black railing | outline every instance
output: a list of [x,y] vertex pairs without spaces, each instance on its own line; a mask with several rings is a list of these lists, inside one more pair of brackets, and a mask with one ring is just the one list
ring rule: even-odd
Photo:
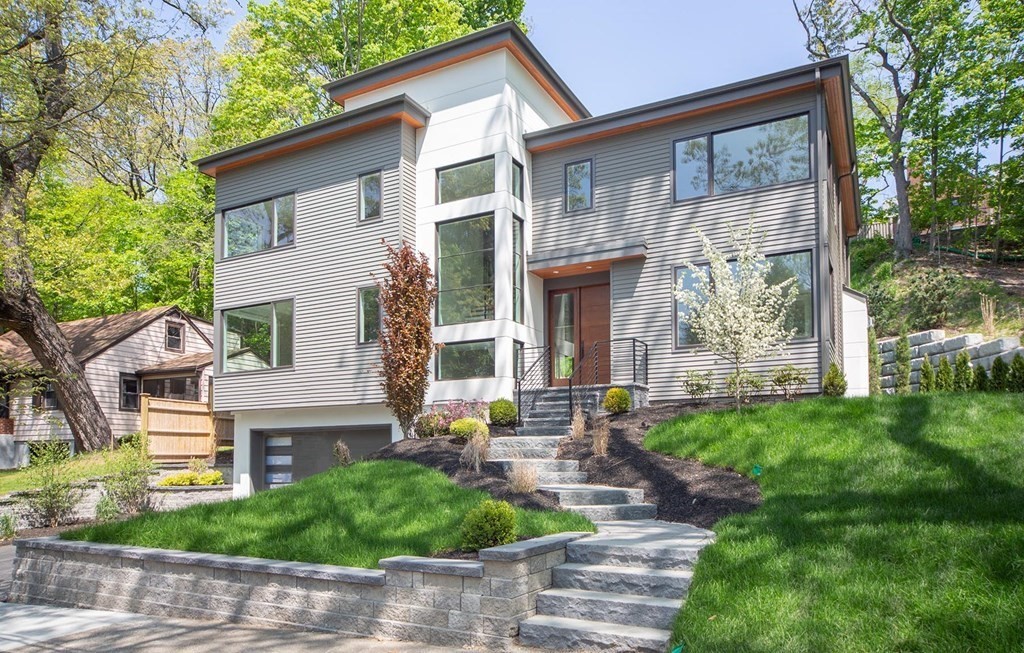
[[594,392],[596,386],[620,383],[648,384],[648,344],[636,338],[626,338],[596,341],[584,353],[568,379],[569,409],[570,420],[578,409],[582,410],[585,418],[596,410],[597,399]]
[[[519,357],[516,361],[516,394],[518,417],[518,422],[521,426],[524,414],[524,405],[527,411],[532,410],[541,391],[547,387],[551,378],[550,369],[550,347],[545,346],[541,347],[525,347],[521,348]],[[528,392],[529,394],[524,404],[524,397]]]

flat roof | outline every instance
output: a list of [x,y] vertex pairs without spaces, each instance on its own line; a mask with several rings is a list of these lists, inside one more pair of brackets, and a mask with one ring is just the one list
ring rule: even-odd
[[203,173],[213,177],[220,171],[237,167],[360,132],[392,121],[401,120],[418,128],[425,125],[431,113],[404,94],[350,111],[348,111],[233,148],[193,161]]
[[502,48],[509,50],[573,120],[591,117],[591,113],[544,58],[514,21],[508,21],[435,46],[418,51],[394,60],[328,83],[323,86],[334,101],[343,104],[346,99],[380,88]]

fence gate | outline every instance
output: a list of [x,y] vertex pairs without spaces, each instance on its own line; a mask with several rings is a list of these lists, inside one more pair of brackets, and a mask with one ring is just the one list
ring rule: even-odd
[[141,397],[141,411],[142,431],[148,434],[149,450],[154,459],[161,462],[185,461],[192,458],[205,458],[214,455],[217,437],[215,425],[210,405],[206,402],[185,401],[153,397],[143,393]]

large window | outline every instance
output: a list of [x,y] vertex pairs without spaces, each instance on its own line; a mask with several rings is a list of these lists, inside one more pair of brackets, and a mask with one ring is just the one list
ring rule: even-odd
[[523,291],[524,279],[524,264],[523,220],[514,217],[513,222],[513,284],[513,317],[516,322],[523,323],[524,297]]
[[807,114],[678,141],[674,142],[674,196],[676,201],[712,194],[720,194],[810,178],[810,141]]
[[359,216],[360,220],[368,220],[377,219],[382,216],[382,172],[375,172],[359,176]]
[[380,332],[381,318],[381,312],[379,300],[379,288],[375,286],[359,289],[358,294],[359,305],[358,318],[358,343],[377,342]]
[[592,161],[587,160],[566,164],[565,169],[565,211],[570,212],[589,209],[593,206]]
[[[792,292],[796,293],[796,298],[790,307],[786,317],[785,329],[795,329],[794,339],[812,338],[814,334],[814,302],[812,257],[810,252],[800,252],[766,256],[766,262],[771,266],[767,277],[770,284],[779,284],[791,278],[796,278]],[[687,321],[688,315],[687,307],[675,299],[676,331],[676,345],[680,347],[699,344]],[[687,267],[678,267],[675,271],[676,287],[682,279],[684,288],[695,289],[696,278]]]
[[222,370],[228,372],[252,371],[291,366],[293,362],[293,305],[291,300],[222,311],[221,319],[223,351]]
[[292,243],[294,239],[294,195],[287,195],[277,198],[228,210],[223,212],[224,257],[230,257],[259,251]]
[[489,194],[495,192],[495,162],[493,156],[489,158],[441,169],[437,171],[438,203],[444,203],[477,196]]
[[120,388],[120,393],[119,408],[123,411],[138,411],[140,408],[140,383],[138,378],[134,375],[121,373],[119,378]]
[[494,215],[487,215],[439,224],[437,230],[438,256],[437,270],[438,280],[437,320],[439,325],[445,325],[494,319]]
[[437,355],[437,380],[451,380],[490,377],[495,375],[495,343],[493,339],[484,341],[468,342],[446,344],[440,348]]

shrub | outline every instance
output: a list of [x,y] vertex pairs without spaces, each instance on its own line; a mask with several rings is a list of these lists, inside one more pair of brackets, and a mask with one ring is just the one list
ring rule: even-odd
[[942,356],[940,359],[938,369],[936,376],[936,389],[940,391],[947,392],[953,391],[955,382],[953,369],[947,356]]
[[121,514],[117,504],[112,498],[105,494],[97,502],[95,512],[95,516],[98,521],[110,521],[116,518]]
[[919,391],[922,393],[934,392],[936,388],[936,381],[935,372],[928,356],[924,357],[920,370]]
[[967,392],[973,387],[973,371],[970,360],[970,356],[967,351],[962,350],[955,356],[954,369],[954,390],[960,392]]
[[481,549],[512,543],[515,539],[516,515],[511,505],[504,501],[486,500],[466,513],[462,526],[462,547],[468,551],[477,551]]
[[775,390],[780,391],[786,400],[790,400],[794,397],[798,390],[808,382],[808,375],[806,371],[789,364],[782,367],[776,368],[771,372],[770,380]]
[[429,438],[439,434],[439,421],[440,415],[433,411],[420,415],[417,419],[414,425],[414,432],[417,438]]
[[469,439],[479,436],[486,438],[489,436],[489,430],[486,424],[480,419],[473,417],[464,417],[451,423],[449,430],[452,436]]
[[222,472],[218,470],[212,470],[205,473],[198,475],[197,484],[202,486],[213,485],[223,485],[224,481]]
[[734,372],[728,375],[725,380],[727,393],[731,396],[738,397],[744,403],[748,403],[751,395],[762,390],[764,386],[764,380],[758,375],[745,369],[741,369],[737,372]]
[[988,374],[984,367],[978,365],[974,370],[974,390],[981,392],[989,390],[990,383]]
[[485,401],[471,401],[457,400],[445,404],[437,409],[438,419],[438,431],[440,435],[448,434],[452,423],[464,418],[471,417],[480,420],[482,423],[485,419],[488,407]]
[[460,463],[465,467],[478,473],[480,472],[483,464],[487,461],[489,453],[489,437],[478,434],[468,439],[460,455]]
[[847,388],[847,382],[843,373],[837,364],[832,362],[823,380],[823,395],[831,397],[841,397],[845,395]]
[[715,389],[715,384],[713,378],[713,372],[710,370],[703,371],[689,370],[682,379],[682,385],[685,392],[694,400],[698,402],[703,403],[709,395],[713,393]]
[[188,461],[188,469],[197,474],[205,473],[209,469],[208,461],[204,458],[193,458]]
[[894,381],[896,394],[903,395],[910,393],[911,359],[911,351],[908,337],[905,333],[900,335],[895,344],[895,374]]
[[0,541],[5,540],[13,539],[17,533],[17,519],[11,514],[0,515]]
[[628,391],[622,388],[610,388],[606,394],[602,404],[605,410],[612,414],[619,414],[627,412],[630,408],[631,403],[631,399]]
[[955,298],[963,286],[963,281],[960,275],[950,270],[935,268],[924,268],[911,276],[907,289],[905,305],[909,320],[909,329],[920,330],[939,327],[947,323],[950,309],[955,305]]
[[37,524],[53,528],[67,522],[71,517],[83,494],[82,490],[72,484],[68,469],[68,450],[67,443],[57,440],[36,442],[36,459],[34,463],[33,484],[39,489],[29,494],[25,499],[29,509],[30,519]]
[[876,335],[874,327],[870,327],[868,331],[869,382],[869,395],[877,395],[881,394],[881,359],[878,348]]
[[607,455],[609,439],[610,439],[610,428],[608,422],[602,419],[595,424],[592,433],[592,451],[594,456],[603,456]]
[[503,427],[510,427],[515,425],[518,420],[518,414],[516,406],[510,399],[500,398],[490,403],[488,411],[490,421],[493,425]]
[[185,471],[175,474],[169,475],[157,482],[157,485],[161,487],[180,487],[198,485],[199,474],[192,471]]
[[116,440],[119,447],[130,445],[138,445],[141,440],[141,433],[137,432],[133,432],[120,437]]
[[1006,391],[1008,386],[1008,381],[1009,367],[1001,356],[995,358],[991,366],[990,375],[989,389],[995,391]]
[[575,441],[581,440],[585,436],[586,420],[582,408],[577,405],[574,409],[570,427],[571,429],[571,439]]
[[110,472],[104,482],[105,493],[115,502],[122,513],[131,514],[150,510],[150,492],[149,478],[153,468],[153,463],[149,455],[147,439],[141,436],[108,455],[108,468]]
[[535,465],[531,463],[519,460],[517,460],[512,463],[507,473],[507,477],[511,491],[517,493],[531,493],[536,491],[538,482],[538,473]]
[[348,446],[341,438],[334,443],[332,452],[337,466],[349,466],[352,462],[352,457]]
[[1007,378],[1007,390],[1017,393],[1024,393],[1024,358],[1020,354],[1016,354],[1013,359],[1009,367]]
[[58,440],[45,440],[41,441],[33,441],[28,443],[29,461],[30,466],[66,461],[70,458],[70,447],[69,443]]

